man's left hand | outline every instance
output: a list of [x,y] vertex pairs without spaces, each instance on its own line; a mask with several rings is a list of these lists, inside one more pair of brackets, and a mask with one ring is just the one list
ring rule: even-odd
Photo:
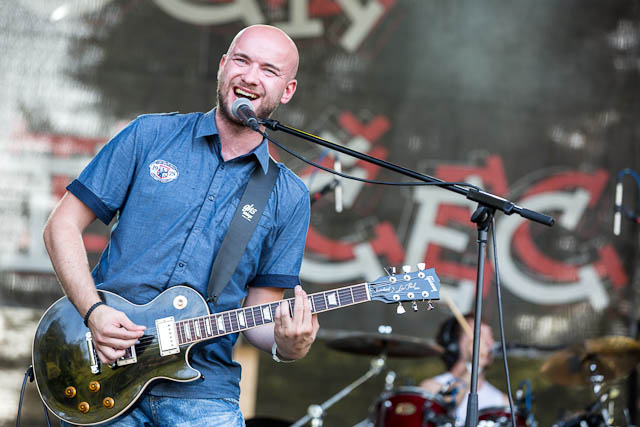
[[317,314],[311,314],[311,305],[306,293],[299,285],[295,287],[295,300],[292,318],[289,314],[289,306],[288,302],[284,301],[280,303],[275,312],[275,324],[274,335],[277,346],[277,351],[278,355],[285,359],[294,360],[302,358],[306,355],[315,339],[319,326],[317,318]]

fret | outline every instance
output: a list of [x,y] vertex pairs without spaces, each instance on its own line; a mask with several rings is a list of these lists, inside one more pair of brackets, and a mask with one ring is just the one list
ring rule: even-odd
[[327,305],[330,308],[334,308],[340,305],[337,297],[337,292],[333,291],[331,291],[326,293]]
[[237,332],[239,329],[238,321],[236,312],[235,311],[229,313],[229,316],[231,328],[232,331]]
[[255,322],[257,326],[265,324],[264,323],[264,321],[263,321],[261,308],[258,306],[256,306],[252,308],[252,309],[254,316]]
[[312,299],[312,295],[308,295],[308,297],[307,297],[311,306],[311,312],[314,313],[316,312],[316,310],[313,298]]
[[354,301],[358,303],[361,302],[367,301],[369,298],[367,294],[367,287],[366,283],[361,285],[357,285],[352,287],[353,292],[354,296]]
[[223,321],[225,326],[225,330],[230,332],[234,332],[233,331],[229,315],[230,314],[225,312],[225,313],[222,314]]
[[225,317],[223,315],[220,315],[216,316],[216,322],[218,330],[222,333],[226,332],[225,325],[223,317]]
[[176,327],[179,339],[179,344],[184,344],[186,341],[186,339],[183,327],[183,322],[176,322]]
[[289,311],[290,317],[293,317],[294,311],[295,299],[290,299],[286,301],[287,303],[288,308],[289,306]]
[[245,308],[245,315],[247,319],[247,324],[249,328],[256,326],[253,314],[253,310],[251,308],[247,308],[246,310]]
[[202,317],[201,316],[198,320],[199,326],[200,331],[203,338],[208,338],[204,321],[205,319]]
[[353,299],[351,295],[351,291],[347,288],[344,288],[337,291],[339,303],[340,306],[349,305],[353,303]]
[[203,319],[203,321],[205,326],[206,334],[207,332],[207,337],[211,337],[213,336],[213,332],[211,326],[211,320],[210,316],[208,316]]
[[247,326],[244,313],[244,310],[238,310],[236,311],[237,315],[238,323],[240,327],[240,329],[245,329]]
[[275,319],[275,313],[277,308],[280,304],[280,302],[273,302],[275,303],[270,303],[269,306],[271,312],[272,320],[273,322]]
[[263,305],[262,307],[261,305],[263,318],[264,323],[271,322],[273,318],[270,305]]
[[194,328],[196,340],[202,338],[202,334],[200,324],[200,319],[195,319],[194,322]]
[[185,334],[187,342],[190,342],[192,336],[190,328],[190,322],[189,319],[186,323],[185,328]]
[[324,298],[324,293],[313,294],[314,306],[317,307],[317,312],[321,312],[326,310],[327,309],[326,304],[326,302]]
[[213,331],[213,335],[216,336],[220,334],[220,333],[217,326],[216,320],[216,316],[214,315],[210,315],[209,318],[209,322],[211,326]]

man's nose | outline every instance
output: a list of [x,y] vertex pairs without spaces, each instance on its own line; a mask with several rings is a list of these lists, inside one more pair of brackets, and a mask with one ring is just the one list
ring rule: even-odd
[[242,80],[248,84],[249,85],[257,85],[259,82],[259,67],[256,65],[251,65],[251,66],[247,68],[245,72],[242,76]]

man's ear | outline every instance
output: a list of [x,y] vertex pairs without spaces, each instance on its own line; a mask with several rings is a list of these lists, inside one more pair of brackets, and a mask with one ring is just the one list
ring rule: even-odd
[[289,102],[293,96],[296,90],[297,86],[297,80],[293,79],[294,80],[289,81],[286,86],[283,92],[280,102],[283,104],[285,104]]
[[220,74],[226,62],[226,54],[223,54],[220,61],[219,66],[217,73],[217,79],[221,78],[220,77]]

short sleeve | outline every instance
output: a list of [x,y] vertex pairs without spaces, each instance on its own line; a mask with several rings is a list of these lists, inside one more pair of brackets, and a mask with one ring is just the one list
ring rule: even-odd
[[261,255],[257,274],[248,286],[292,288],[299,284],[299,273],[303,257],[310,215],[309,193],[305,191],[296,204],[291,213],[279,226],[274,244]]
[[92,160],[75,180],[67,186],[67,190],[77,197],[90,208],[103,223],[108,224],[125,202],[127,193],[136,167],[138,130],[140,118],[132,122],[109,141]]

